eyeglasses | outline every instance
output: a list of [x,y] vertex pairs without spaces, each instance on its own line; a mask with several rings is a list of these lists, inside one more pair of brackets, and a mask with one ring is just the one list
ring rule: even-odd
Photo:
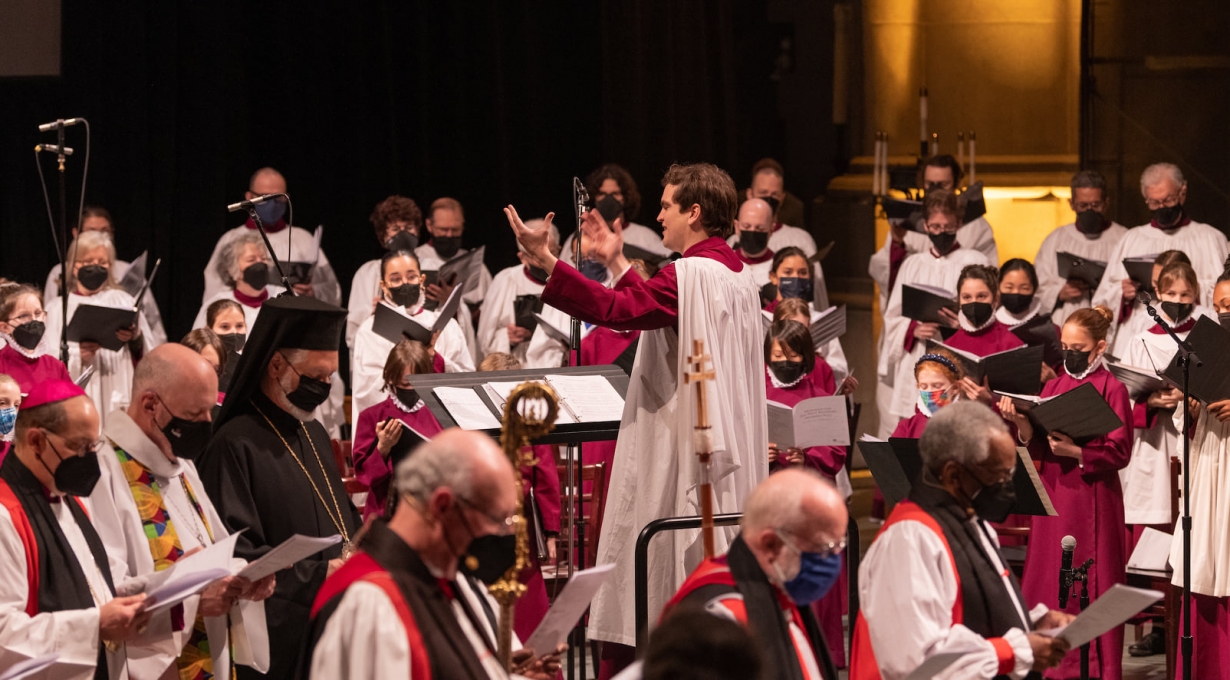
[[[72,452],[74,456],[80,457],[90,453],[97,453],[104,443],[104,439],[101,437]],[[43,429],[44,435],[53,435],[68,444],[68,440],[64,436],[49,430]],[[60,450],[56,449],[58,455]],[[52,444],[53,449],[57,448]],[[65,457],[61,456],[62,460]]]
[[503,517],[492,515],[477,506],[463,496],[457,495],[456,497],[459,502],[469,508],[479,513],[499,529],[498,534],[503,535],[507,535],[515,532],[521,516],[515,512]]
[[103,259],[97,259],[93,260],[77,260],[74,265],[78,268],[89,266],[99,266],[106,267],[110,264],[109,260]]
[[1145,204],[1149,210],[1156,210],[1164,207],[1168,208],[1173,207],[1179,204],[1180,197],[1176,195],[1173,195],[1161,200],[1151,199],[1146,199]]
[[1074,211],[1079,213],[1091,210],[1100,212],[1105,206],[1105,201],[1092,201],[1090,202],[1078,202],[1073,204]]
[[828,558],[843,552],[847,546],[847,539],[844,537],[835,541],[824,542],[811,547],[814,549],[805,550],[788,539],[786,535],[786,531],[775,527],[774,531],[783,542],[788,546],[801,554],[804,552],[818,554],[823,558]]
[[7,323],[12,326],[20,326],[33,321],[45,321],[46,317],[46,312],[41,310],[38,312],[24,314],[7,320]]
[[927,230],[932,231],[944,232],[951,231],[955,232],[956,230],[955,225],[947,223],[927,223],[925,226]]
[[391,286],[398,286],[404,284],[411,284],[411,285],[420,283],[424,277],[420,274],[412,274],[401,277],[391,277],[387,283]]

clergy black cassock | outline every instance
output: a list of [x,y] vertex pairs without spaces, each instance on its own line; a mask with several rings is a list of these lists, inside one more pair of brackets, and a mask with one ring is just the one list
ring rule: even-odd
[[[297,349],[335,351],[340,347],[346,311],[310,297],[280,297],[265,303],[248,340],[216,425],[214,436],[196,466],[218,512],[232,533],[247,529],[238,539],[234,554],[252,562],[296,534],[319,537],[341,534],[350,541],[362,524],[337,471],[326,429],[316,420],[303,423],[273,403],[260,389],[261,378],[276,351]],[[325,579],[329,560],[340,557],[343,544],[337,544],[277,574],[277,588],[266,604],[271,666],[265,677],[246,667],[237,668],[240,677],[288,678],[292,675],[314,597]]]

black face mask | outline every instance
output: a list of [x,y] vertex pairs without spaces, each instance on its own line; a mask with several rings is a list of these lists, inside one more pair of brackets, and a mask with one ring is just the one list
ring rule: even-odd
[[935,250],[942,256],[947,254],[953,247],[956,241],[956,236],[955,232],[942,232],[938,234],[927,234]]
[[1014,482],[1010,479],[992,485],[983,487],[971,497],[971,506],[979,518],[991,522],[996,523],[1005,521],[1015,505],[1016,497]]
[[96,451],[91,451],[83,456],[73,456],[66,458],[61,455],[57,447],[47,438],[48,443],[61,462],[53,473],[40,456],[39,460],[53,477],[53,483],[58,490],[69,495],[84,497],[89,496],[100,478],[101,472]]
[[93,291],[97,290],[106,282],[109,273],[107,268],[100,265],[88,265],[77,270],[77,278],[79,282],[86,290]]
[[418,239],[413,233],[407,230],[401,230],[385,241],[384,246],[388,252],[395,252],[401,250],[412,252],[418,245]]
[[1064,350],[1064,365],[1067,372],[1073,376],[1082,374],[1089,368],[1091,351],[1081,351],[1072,349]]
[[769,236],[768,232],[746,230],[740,232],[740,237],[739,241],[741,250],[749,254],[758,254],[766,251]]
[[162,432],[169,442],[172,450],[176,457],[189,460],[195,460],[205,448],[209,441],[212,434],[212,423],[207,421],[190,421],[177,416],[168,409],[163,401],[163,407],[172,418],[167,425],[160,428]]
[[257,290],[261,290],[267,285],[269,276],[269,268],[267,264],[263,262],[258,262],[248,266],[242,272],[242,280],[249,286]]
[[1218,313],[1218,319],[1220,324],[1223,328],[1230,329],[1230,313]]
[[395,396],[402,405],[408,408],[413,408],[421,399],[414,388],[407,389],[403,388],[394,388]]
[[286,393],[287,398],[291,404],[300,409],[307,412],[313,411],[330,397],[330,383],[302,375],[287,360],[287,364],[299,378],[299,385],[293,391]]
[[229,333],[227,334],[219,334],[218,336],[228,351],[234,353],[240,352],[243,348],[246,342],[246,333]]
[[1020,314],[1028,310],[1032,303],[1034,298],[1034,294],[1005,293],[1000,296],[1001,305],[1012,314]]
[[780,202],[777,198],[770,196],[765,196],[760,199],[764,201],[769,205],[773,216],[776,217],[780,206]]
[[1156,223],[1164,229],[1168,229],[1175,228],[1182,220],[1184,213],[1184,208],[1180,203],[1174,206],[1162,207],[1153,211],[1153,218]]
[[19,346],[30,351],[34,350],[39,344],[45,332],[45,326],[44,322],[35,320],[20,325],[13,328],[12,336]]
[[1092,210],[1087,210],[1077,214],[1075,223],[1078,230],[1088,236],[1093,236],[1102,233],[1104,225],[1104,217],[1100,212]]
[[439,256],[445,260],[451,259],[458,251],[461,245],[461,237],[433,237],[431,243]]
[[454,505],[465,529],[472,537],[459,566],[461,572],[471,576],[488,585],[492,585],[507,573],[516,563],[516,534],[502,535],[491,534],[477,537],[459,507]]
[[541,284],[546,284],[549,275],[544,269],[531,265],[527,265],[527,270],[530,277]]
[[1161,305],[1163,312],[1171,319],[1174,324],[1182,323],[1191,314],[1194,307],[1194,303],[1185,303],[1162,301]]
[[394,304],[408,308],[415,304],[419,300],[421,289],[421,284],[406,284],[388,288],[390,298]]
[[804,373],[804,366],[802,362],[784,361],[771,361],[769,365],[770,369],[779,382],[786,384],[791,384],[798,380]]
[[597,203],[595,207],[604,220],[610,225],[619,218],[623,211],[623,204],[612,195],[607,195]]
[[778,289],[784,299],[789,298],[810,299],[812,295],[812,286],[811,279],[799,277],[780,277],[779,282]]
[[961,305],[960,309],[966,320],[976,328],[981,328],[991,320],[994,310],[990,303],[982,302],[969,302]]

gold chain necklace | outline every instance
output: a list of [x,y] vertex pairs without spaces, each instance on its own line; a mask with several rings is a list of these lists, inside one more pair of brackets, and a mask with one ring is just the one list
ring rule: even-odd
[[[332,489],[326,480],[336,515],[330,509],[314,480],[303,463],[285,438],[269,418],[255,403],[250,401],[251,405],[265,420],[282,442],[292,457],[299,466],[307,478],[326,513],[343,538],[343,546],[341,556],[343,560],[347,559],[356,551],[343,521],[344,518],[340,510],[340,506]],[[323,464],[311,438],[304,425],[300,423],[306,437],[324,476]]]

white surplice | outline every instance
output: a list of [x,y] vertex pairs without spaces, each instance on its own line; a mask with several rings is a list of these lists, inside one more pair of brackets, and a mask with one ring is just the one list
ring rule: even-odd
[[[209,299],[202,305],[193,323],[192,329],[205,328],[206,326],[208,308],[215,302],[219,300],[229,300],[237,303],[243,312],[248,334],[250,334],[260,310],[259,307],[252,307],[238,300],[235,296],[234,288],[228,288]],[[268,295],[266,300],[274,298],[286,291],[282,286],[268,285],[264,288]]]
[[[1201,404],[1191,447],[1191,468],[1193,472],[1190,483],[1192,527],[1191,536],[1191,592],[1214,597],[1230,597],[1230,530],[1225,521],[1230,515],[1230,422],[1221,422],[1206,409],[1207,404]],[[1180,520],[1176,520],[1170,557],[1173,574],[1172,585],[1181,588],[1183,576],[1183,541]],[[1182,431],[1183,411],[1177,408],[1172,419],[1176,431]]]
[[[374,314],[373,300],[382,296],[380,285],[380,273],[381,259],[374,259],[363,264],[353,277],[347,308],[346,342],[349,349],[354,350],[355,337],[362,322]],[[456,320],[464,335],[472,360],[477,361],[477,344],[470,309],[464,299],[459,305]]]
[[504,269],[497,273],[491,283],[479,320],[477,332],[477,352],[479,361],[488,354],[498,352],[511,353],[526,367],[530,339],[511,347],[506,327],[516,319],[514,305],[517,297],[523,295],[541,296],[545,286],[529,277],[523,264]]
[[[150,472],[162,495],[164,508],[173,524],[184,552],[207,547],[227,537],[229,533],[210,500],[192,462],[183,459],[169,460],[123,410],[110,414],[104,433],[107,442],[99,451],[101,477],[90,497],[92,520],[110,558],[118,564],[119,580],[144,578],[156,571],[149,542],[134,496],[113,447],[118,446]],[[264,671],[268,669],[269,653],[263,603],[239,600],[227,615],[205,618],[215,677],[229,678],[231,661],[228,643],[234,641],[236,662]],[[200,598],[195,596],[183,602],[184,631],[171,631],[170,612],[163,612],[152,619],[142,640],[127,644],[129,673],[134,680],[160,678],[167,669],[172,667],[190,638]],[[182,480],[186,480],[204,515],[198,514],[185,492]],[[240,568],[247,563],[235,557],[231,567]]]
[[[1217,278],[1223,271],[1228,252],[1226,236],[1212,226],[1194,221],[1186,226],[1170,230],[1164,230],[1145,224],[1128,230],[1110,256],[1105,274],[1093,297],[1093,303],[1107,306],[1115,314],[1111,330],[1113,337],[1107,337],[1114,355],[1123,358],[1122,347],[1117,337],[1121,333],[1128,334],[1130,329],[1119,328],[1119,316],[1122,299],[1122,282],[1128,277],[1122,262],[1123,258],[1159,254],[1168,250],[1182,250],[1191,261],[1201,287],[1199,301],[1208,305]],[[1148,314],[1137,304],[1132,314]]]
[[919,284],[938,287],[955,294],[959,274],[966,265],[988,265],[987,257],[980,252],[961,247],[937,258],[933,250],[908,256],[901,267],[885,311],[882,343],[878,366],[879,388],[887,384],[892,385],[893,397],[890,406],[891,423],[881,423],[881,431],[887,427],[890,432],[898,419],[912,417],[918,393],[913,371],[916,362],[925,352],[926,341],[914,340],[911,351],[905,349],[911,320],[901,314],[903,284]]
[[[292,226],[267,235],[278,260],[283,263],[294,262],[315,262],[311,277],[314,298],[340,307],[342,301],[340,284],[322,248],[317,252],[314,234],[302,228]],[[217,271],[218,258],[227,243],[245,233],[257,233],[243,224],[224,233],[217,243],[204,272],[205,287],[202,302],[209,300],[227,288]],[[277,269],[271,262],[269,271],[276,275]]]
[[[126,409],[129,403],[134,366],[130,348],[126,345],[117,351],[100,348],[95,352],[93,363],[96,369],[84,390],[94,403],[105,427],[106,414],[118,409]],[[81,296],[75,293],[69,295],[68,313],[70,322],[78,306],[83,304],[107,307],[131,309],[134,302],[131,295],[119,288],[102,289],[90,296]],[[58,345],[62,324],[62,308],[60,300],[56,297],[46,305],[46,330],[40,347],[45,353],[58,356]],[[68,371],[72,379],[77,379],[86,367],[82,362],[79,343],[68,341],[69,352]],[[143,313],[137,315],[144,351],[149,353],[155,346]]]
[[[457,283],[463,285],[462,299],[472,308],[478,308],[484,301],[492,282],[492,276],[485,264],[479,264],[466,281]],[[437,271],[446,262],[436,251],[430,242],[417,247],[414,252],[419,261],[420,271]],[[470,251],[461,247],[451,259],[456,259]]]
[[1114,251],[1128,230],[1122,225],[1113,222],[1108,228],[1093,237],[1087,236],[1072,223],[1058,227],[1045,238],[1033,261],[1039,283],[1036,294],[1042,305],[1041,312],[1052,315],[1052,321],[1061,326],[1074,311],[1092,306],[1092,292],[1075,302],[1059,303],[1056,298],[1067,281],[1058,274],[1057,252],[1065,252],[1085,259],[1109,262]]
[[[374,319],[373,314],[360,325],[355,341],[355,349],[351,357],[352,423],[357,423],[359,414],[368,407],[376,405],[385,399],[383,371],[389,355],[396,344],[373,331]],[[455,319],[450,319],[442,330],[436,344],[436,352],[443,358],[446,372],[474,372],[475,366],[460,327]],[[387,302],[380,303],[414,320],[430,330],[438,318],[438,312],[422,309],[422,295],[412,312]]]
[[[168,341],[161,316],[161,312],[151,288],[142,299],[141,309],[150,329],[153,344],[157,346]],[[59,296],[60,264],[55,264],[48,276],[44,287],[43,300],[50,300]],[[130,267],[130,263],[122,260],[114,260],[110,272],[112,280],[117,284],[121,281]]]
[[[740,512],[750,491],[768,475],[768,442],[763,371],[763,334],[756,287],[747,269],[733,274],[724,264],[697,256],[674,262],[678,285],[678,326],[641,333],[617,443],[597,559],[598,564],[616,563],[609,581],[601,587],[592,605],[590,637],[626,645],[635,645],[633,570],[635,538],[647,523],[662,517],[699,515],[697,485],[699,467],[695,453],[695,386],[684,382],[693,340],[702,339],[717,380],[705,382],[713,459],[714,514]],[[667,532],[657,537],[649,553],[649,612],[652,620],[704,556],[698,530]],[[735,533],[730,529],[715,530],[715,551],[725,553]]]
[[[803,229],[787,225],[776,225],[776,229],[769,234],[768,249],[775,253],[787,247],[796,247],[803,251],[809,259],[819,251],[810,233]],[[826,282],[820,262],[814,262],[812,266],[813,305],[818,309],[826,309],[829,305]],[[761,286],[769,282],[767,277],[771,262],[766,265],[751,265],[755,267],[763,267],[763,271],[754,271]],[[734,235],[727,239],[732,248],[738,248],[738,236]]]

